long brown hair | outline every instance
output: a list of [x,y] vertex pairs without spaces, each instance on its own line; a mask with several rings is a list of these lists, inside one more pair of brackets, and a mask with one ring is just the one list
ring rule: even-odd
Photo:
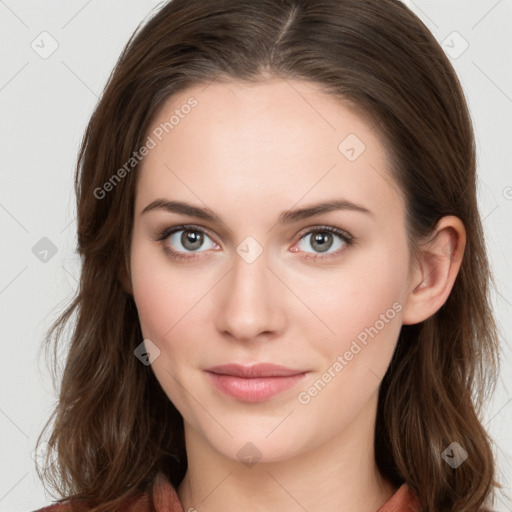
[[[419,238],[431,233],[438,220],[447,214],[461,218],[467,231],[467,244],[461,267],[449,298],[437,313],[420,324],[403,326],[391,364],[381,384],[375,435],[376,462],[383,476],[396,485],[406,482],[418,495],[424,512],[480,510],[489,500],[496,485],[491,441],[479,419],[482,405],[494,388],[498,367],[498,339],[489,299],[491,279],[476,198],[475,147],[472,125],[464,94],[453,68],[432,34],[406,6],[396,0],[171,0],[138,29],[124,49],[88,125],[80,150],[75,180],[77,200],[78,249],[83,265],[76,297],[50,328],[44,343],[47,350],[54,339],[53,375],[55,381],[58,341],[64,339],[64,326],[73,323],[56,406],[39,438],[38,445],[52,422],[46,470],[38,475],[52,485],[65,500],[87,500],[98,511],[115,510],[124,499],[149,488],[160,470],[177,486],[187,470],[182,417],[161,388],[150,368],[134,357],[134,350],[143,340],[134,300],[121,284],[126,272],[132,228],[137,166],[125,166],[144,143],[151,121],[166,99],[192,85],[233,81],[259,82],[267,76],[305,80],[321,87],[325,92],[356,105],[360,113],[368,116],[383,136],[393,164],[394,177],[406,199],[407,226],[412,254]],[[456,470],[444,461],[441,453],[455,441],[470,455]],[[121,180],[109,181],[125,165]]]

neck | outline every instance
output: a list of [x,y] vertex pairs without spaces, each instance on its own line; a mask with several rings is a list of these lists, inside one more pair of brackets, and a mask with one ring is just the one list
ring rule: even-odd
[[357,510],[361,512],[375,512],[386,502],[395,490],[392,485],[381,476],[375,464],[373,435],[376,410],[375,396],[352,424],[323,444],[297,454],[285,460],[269,461],[262,460],[250,467],[224,456],[210,446],[189,424],[185,424],[188,465],[187,473],[178,488],[178,495],[184,511],[195,510],[206,512],[221,510],[228,512],[243,510],[274,512],[288,512],[321,510],[325,512],[340,512]]

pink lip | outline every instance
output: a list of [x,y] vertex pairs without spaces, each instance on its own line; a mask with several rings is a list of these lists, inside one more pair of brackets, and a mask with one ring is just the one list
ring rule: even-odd
[[292,387],[304,377],[307,371],[291,369],[286,367],[267,363],[262,363],[250,366],[245,366],[234,364],[221,365],[210,368],[206,370],[213,383],[218,389],[234,399],[247,402],[259,402],[267,400]]

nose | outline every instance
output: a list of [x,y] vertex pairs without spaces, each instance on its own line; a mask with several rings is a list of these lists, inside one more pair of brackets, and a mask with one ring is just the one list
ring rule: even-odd
[[254,261],[250,264],[237,254],[234,258],[233,267],[218,288],[218,295],[216,303],[218,307],[216,318],[217,328],[224,336],[228,335],[232,338],[244,342],[266,339],[273,337],[283,331],[286,320],[282,301],[285,291],[283,286],[267,266],[266,252],[264,252]]

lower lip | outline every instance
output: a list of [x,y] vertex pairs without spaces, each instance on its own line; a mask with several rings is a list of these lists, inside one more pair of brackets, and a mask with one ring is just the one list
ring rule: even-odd
[[269,399],[295,386],[305,375],[304,373],[289,376],[277,377],[244,378],[207,372],[215,386],[221,391],[234,399],[246,402],[261,402]]

